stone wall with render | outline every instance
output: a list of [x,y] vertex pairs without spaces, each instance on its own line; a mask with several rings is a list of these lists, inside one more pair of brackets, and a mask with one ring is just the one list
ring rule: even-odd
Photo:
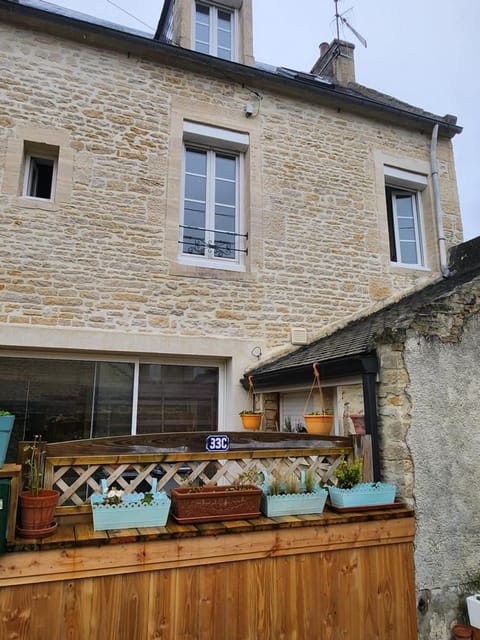
[[469,575],[480,572],[478,549],[480,545],[480,507],[477,488],[480,484],[480,436],[477,417],[480,413],[478,365],[480,358],[480,278],[476,277],[425,308],[412,319],[408,329],[385,333],[378,342],[379,365],[378,408],[382,468],[385,479],[396,482],[400,494],[416,509],[417,527],[415,546],[416,580],[418,602],[427,605],[419,607],[419,640],[449,640],[451,624],[462,621],[464,609],[464,585]]
[[[389,297],[419,285],[439,273],[430,187],[423,197],[430,271],[392,268],[389,261],[382,170],[383,161],[428,172],[430,135],[369,120],[363,117],[262,89],[261,111],[255,119],[243,117],[249,91],[225,78],[209,76],[208,67],[195,72],[0,24],[2,113],[0,117],[0,200],[3,243],[0,288],[0,322],[11,327],[41,327],[91,329],[180,337],[231,337],[257,340],[270,349],[286,347],[292,326],[306,326],[309,340],[323,332],[325,327]],[[176,258],[176,233],[180,200],[178,165],[182,145],[177,126],[181,116],[249,132],[252,144],[247,156],[246,212],[250,228],[250,250],[245,273],[179,267]],[[25,135],[41,140],[59,139],[61,179],[56,203],[44,203],[19,197],[22,167],[19,152]],[[461,226],[450,141],[439,141],[441,191],[447,241],[452,245],[460,240]]]

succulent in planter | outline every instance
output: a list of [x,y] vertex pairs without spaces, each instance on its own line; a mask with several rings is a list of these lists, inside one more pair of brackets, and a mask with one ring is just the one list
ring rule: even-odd
[[263,494],[261,504],[262,512],[268,517],[275,517],[285,515],[295,515],[318,514],[323,512],[327,496],[327,491],[321,488],[311,469],[306,472],[302,472],[300,478],[292,473],[286,475],[274,474],[270,476],[264,471],[263,474],[265,479],[262,485]]
[[378,505],[387,505],[395,503],[396,485],[380,482],[362,482],[363,461],[360,459],[350,464],[345,454],[343,455],[340,463],[335,471],[337,485],[328,487],[330,501],[331,505],[340,509],[345,508],[366,507]]
[[263,412],[260,412],[252,410],[244,410],[239,413],[242,423],[243,427],[248,430],[257,430],[260,428],[263,416]]
[[170,508],[170,499],[164,491],[157,492],[157,480],[153,478],[151,492],[127,493],[121,489],[114,487],[108,488],[106,479],[101,479],[102,492],[94,494],[90,497],[93,518],[94,530],[121,529],[144,527],[164,526],[167,521]]

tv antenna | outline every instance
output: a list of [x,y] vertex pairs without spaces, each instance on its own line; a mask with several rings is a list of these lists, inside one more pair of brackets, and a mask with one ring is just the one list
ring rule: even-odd
[[345,25],[355,36],[364,47],[367,48],[367,42],[365,38],[351,25],[345,17],[345,13],[346,13],[352,9],[349,9],[341,14],[338,11],[338,4],[339,0],[334,0],[335,4],[335,16],[336,24],[337,40],[340,40],[340,24]]

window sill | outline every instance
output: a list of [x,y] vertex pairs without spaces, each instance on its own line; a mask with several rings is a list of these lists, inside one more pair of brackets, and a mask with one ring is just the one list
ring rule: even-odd
[[390,266],[393,268],[396,268],[400,270],[410,270],[426,272],[430,272],[432,270],[428,267],[427,267],[420,265],[405,264],[396,262],[390,262]]
[[41,198],[37,198],[25,196],[18,196],[15,203],[23,208],[38,209],[49,211],[58,211],[61,207],[53,200],[49,200]]
[[211,279],[217,279],[239,281],[255,281],[257,277],[253,274],[242,270],[236,270],[224,269],[217,267],[213,267],[209,265],[202,266],[178,263],[178,262],[171,261],[169,271],[170,275]]

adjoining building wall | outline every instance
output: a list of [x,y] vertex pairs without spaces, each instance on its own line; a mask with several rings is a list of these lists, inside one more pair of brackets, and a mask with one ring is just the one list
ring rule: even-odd
[[415,543],[416,584],[419,607],[418,618],[420,640],[448,639],[452,622],[462,622],[465,609],[465,585],[473,574],[479,574],[478,551],[480,543],[480,510],[477,488],[480,482],[480,436],[477,423],[480,410],[478,367],[480,355],[480,278],[460,286],[424,309],[409,322],[409,328],[383,337],[380,346],[379,412],[382,467],[386,478],[397,483],[400,493],[415,508],[417,528]]

